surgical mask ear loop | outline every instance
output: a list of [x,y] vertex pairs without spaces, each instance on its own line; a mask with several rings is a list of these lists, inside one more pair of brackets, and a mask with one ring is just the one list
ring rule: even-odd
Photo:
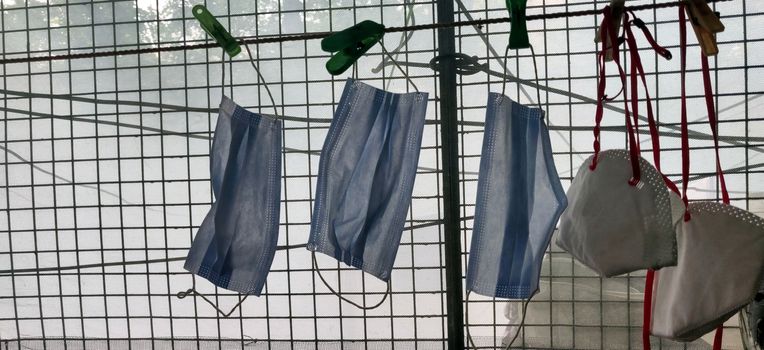
[[[530,45],[530,47],[534,69],[536,90],[537,94],[537,100],[538,108],[543,111],[540,94],[540,89],[538,69],[536,59],[535,51],[533,45]],[[502,100],[498,103],[502,103],[504,99],[503,97],[506,96],[506,88],[508,77],[507,71],[507,67],[508,55],[510,48],[508,45],[504,54],[505,59],[504,64],[504,77],[502,85]],[[516,78],[519,85],[520,79]],[[543,119],[543,112],[542,117]]]
[[[469,321],[469,297],[472,291],[467,291],[465,302],[465,312],[466,326],[465,324],[466,333],[469,343],[471,349],[477,349],[488,348],[493,349],[496,348],[492,346],[482,347],[477,347],[475,344],[470,332]],[[523,303],[521,321],[518,328],[510,342],[509,342],[505,348],[507,350],[509,350],[517,339],[524,326],[525,321],[527,313],[527,308],[531,298],[526,299],[522,299]]]
[[312,251],[312,261],[313,267],[322,282],[329,291],[340,299],[362,310],[371,310],[377,308],[383,304],[391,292],[391,283],[389,280],[387,283],[387,289],[382,299],[376,304],[372,306],[364,306],[357,303],[344,297],[338,292],[331,287],[322,275],[317,262],[316,257],[316,253]]
[[275,100],[270,90],[266,81],[258,68],[256,64],[253,56],[248,45],[244,44],[244,46],[248,54],[250,62],[252,66],[257,73],[258,79],[262,83],[266,90],[268,94],[272,104],[274,111],[274,115],[278,115],[278,110],[276,105]]
[[418,88],[410,77],[406,72],[393,57],[386,49],[382,41],[379,42],[379,43],[382,49],[382,51],[398,69],[403,75],[407,81],[414,89],[417,93],[421,93],[420,92]]
[[224,49],[221,54],[221,100],[224,95],[225,97],[225,73],[226,69],[225,62],[226,53]]
[[179,292],[175,295],[178,299],[182,299],[192,294],[200,297],[217,311],[222,317],[226,318],[230,317],[233,312],[240,307],[250,294],[249,293],[245,293],[243,298],[229,311],[225,312],[222,310],[214,303],[210,300],[204,295],[197,292],[194,288],[187,289],[189,290]]

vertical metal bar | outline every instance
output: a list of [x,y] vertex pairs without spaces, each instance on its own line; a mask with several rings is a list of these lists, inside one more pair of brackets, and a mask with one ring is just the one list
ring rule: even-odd
[[[461,253],[460,231],[461,233],[458,154],[457,105],[457,84],[454,55],[455,51],[455,32],[453,27],[438,29],[438,53],[441,57],[439,68],[439,98],[442,146],[441,151],[443,162],[443,192],[445,244],[446,294],[448,341],[448,349],[453,350],[464,349],[464,332]],[[437,0],[438,23],[448,23],[454,21],[454,8],[453,0]]]
[[[5,195],[5,208],[11,209],[11,200],[8,194],[10,190],[10,179],[9,168],[10,162],[7,157],[9,144],[8,142],[9,131],[8,112],[3,112],[3,145],[5,152],[3,168],[4,173]],[[11,284],[10,296],[13,301],[13,312],[15,331],[15,335],[17,339],[16,345],[21,348],[22,331],[19,319],[19,304],[16,291],[16,280],[15,276],[11,276],[10,280]],[[14,227],[12,224],[11,210],[5,210],[5,220],[7,227],[8,266],[12,271],[14,268],[14,252],[13,243]],[[2,64],[2,80],[1,85],[4,90],[8,88],[8,68],[6,64]],[[4,95],[2,99],[2,107],[7,108],[9,104],[8,95]],[[6,47],[6,35],[1,35],[0,42],[4,51]],[[0,31],[5,32],[6,20],[0,21]],[[0,1],[0,11],[6,12],[4,4]]]

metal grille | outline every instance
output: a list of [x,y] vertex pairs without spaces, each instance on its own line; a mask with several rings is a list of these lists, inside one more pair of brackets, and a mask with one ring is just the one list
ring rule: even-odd
[[[307,240],[320,150],[345,78],[331,78],[323,68],[327,56],[316,41],[258,45],[250,48],[275,98],[279,113],[285,116],[281,224],[278,250],[262,298],[250,298],[226,319],[199,298],[177,299],[176,293],[194,286],[226,311],[242,298],[183,271],[182,260],[213,199],[209,183],[209,152],[221,88],[240,105],[269,113],[270,101],[244,54],[223,65],[220,49],[3,65],[3,139],[0,216],[0,345],[4,348],[168,348],[445,349],[447,332],[444,207],[440,85],[429,61],[438,54],[437,31],[416,31],[406,36],[386,35],[385,44],[421,90],[431,92],[414,196],[392,276],[392,296],[378,309],[363,312],[337,300],[313,274],[309,252],[302,246]],[[193,44],[208,40],[189,12],[194,3],[179,0],[51,1],[1,1],[4,58],[148,47],[159,44]],[[542,276],[542,293],[531,301],[526,329],[516,344],[542,348],[640,349],[642,274],[602,280],[552,245]],[[751,0],[740,0],[718,5],[725,22],[715,76],[721,135],[735,137],[723,143],[723,155],[735,204],[764,216],[764,176],[758,163],[764,125],[756,113],[762,91],[760,59],[756,49],[764,6]],[[595,79],[594,28],[600,19],[592,16],[530,22],[531,40],[535,45],[544,105],[552,131],[555,159],[565,185],[590,151]],[[319,0],[248,1],[232,0],[205,3],[236,37],[341,30],[367,18],[390,26],[433,23],[445,1]],[[500,90],[508,25],[456,29],[456,51],[477,56],[492,72],[457,76],[461,217],[473,215],[486,92]],[[678,63],[657,60],[646,50],[643,54],[661,123],[678,126]],[[330,283],[351,298],[373,305],[385,292],[384,284],[319,254],[318,263]],[[504,302],[472,296],[467,326],[480,345],[499,345],[507,323]],[[411,88],[375,46],[358,64],[358,76],[364,82],[398,92]],[[693,198],[716,198],[710,142],[694,140]],[[676,49],[676,10],[667,9],[639,13],[662,44]],[[504,17],[504,1],[454,1],[455,19]],[[593,1],[530,1],[529,12],[540,13],[593,8]],[[533,80],[529,51],[519,51],[508,60],[510,73]],[[665,137],[665,171],[679,175],[678,137]],[[511,96],[527,103],[535,99],[534,89],[509,83]],[[461,237],[462,266],[466,266],[472,222],[464,219]],[[740,349],[735,317],[725,335],[725,346]],[[624,133],[604,133],[604,147],[624,147]],[[607,111],[605,125],[618,125],[622,119],[617,111]],[[689,82],[700,78],[691,49]],[[702,101],[702,90],[689,85],[692,101]],[[708,134],[707,124],[695,123],[690,128]],[[221,86],[221,69],[226,69],[227,81]],[[683,347],[662,341],[660,348]],[[690,115],[706,116],[694,106]]]
[[[644,272],[606,279],[600,278],[555,245],[553,239],[542,268],[541,291],[530,302],[524,330],[514,345],[532,348],[620,349],[641,349]],[[546,111],[556,166],[566,190],[579,167],[591,153],[593,137],[591,131],[595,109],[597,70],[593,40],[600,17],[591,16],[528,22],[531,41],[535,48],[541,88],[541,101]],[[720,53],[716,61],[715,81],[716,103],[720,118],[720,135],[729,136],[722,144],[722,159],[733,189],[733,204],[764,216],[764,203],[761,199],[762,175],[759,165],[763,126],[756,111],[763,85],[750,79],[757,75],[757,44],[762,38],[751,30],[764,10],[762,4],[750,1],[716,4],[727,29],[718,35]],[[681,173],[679,126],[679,64],[677,8],[638,12],[660,44],[672,50],[676,59],[667,61],[654,54],[645,40],[639,41],[657,117],[668,134],[662,136],[663,170],[674,180],[679,180]],[[481,28],[462,29],[457,37],[459,51],[479,56],[480,62],[489,62],[492,73],[460,77],[460,117],[463,122],[483,122],[488,91],[501,91],[504,49],[508,41],[508,26],[491,25]],[[496,300],[475,295],[470,297],[470,319],[466,321],[478,346],[501,346],[508,324],[520,322],[521,303]],[[460,131],[463,217],[471,217],[474,213],[483,127],[465,125]],[[692,138],[693,159],[689,195],[691,199],[718,199],[712,141]],[[688,85],[690,130],[709,136],[700,72],[697,43],[690,29],[687,43],[696,45],[688,50]],[[511,51],[507,61],[509,74],[523,79],[521,84],[508,83],[509,97],[532,105],[536,103],[535,78],[530,50]],[[503,16],[507,11],[501,1],[457,1],[459,20]],[[592,7],[592,1],[545,1],[543,5],[528,10],[533,14],[580,10]],[[653,338],[653,349],[710,349],[713,333],[693,343],[683,344]],[[725,324],[724,348],[742,349],[736,316]],[[604,125],[623,127],[622,98],[611,103],[604,116]],[[603,134],[603,148],[627,148],[626,136],[622,131]],[[462,231],[463,265],[467,264],[472,221],[468,221]],[[608,93],[615,94],[618,84],[613,68]],[[641,140],[645,159],[651,159],[649,139]],[[648,3],[653,1],[629,1],[629,5]],[[505,311],[514,314],[510,321],[505,315]],[[517,328],[510,328],[511,336]]]

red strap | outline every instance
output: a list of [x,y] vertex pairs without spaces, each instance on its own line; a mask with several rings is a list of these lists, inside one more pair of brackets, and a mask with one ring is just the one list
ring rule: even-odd
[[[619,45],[617,34],[611,24],[612,10],[608,5],[603,9],[603,20],[601,24],[600,37],[603,46],[598,55],[600,67],[600,76],[599,76],[597,108],[595,117],[594,138],[594,155],[589,169],[594,170],[596,167],[601,146],[600,141],[601,122],[604,112],[604,102],[607,98],[605,94],[606,81],[607,79],[605,67],[605,51],[612,49],[613,60],[617,65],[621,79],[622,90],[626,87],[626,74],[620,62]],[[639,156],[639,150],[634,131],[630,120],[630,116],[628,104],[628,98],[624,97],[624,107],[626,119],[627,131],[629,136],[630,154],[633,175],[629,183],[636,186],[640,179]]]
[[632,64],[631,69],[631,78],[633,113],[635,117],[635,126],[638,115],[638,104],[637,79],[641,78],[646,97],[648,123],[652,144],[652,151],[655,167],[661,175],[668,188],[679,195],[680,193],[676,185],[668,177],[664,175],[661,169],[660,150],[661,150],[658,129],[649,92],[643,67],[634,34],[630,25],[634,24],[641,29],[655,51],[662,56],[670,59],[671,55],[668,50],[660,46],[655,42],[645,24],[638,18],[634,17],[633,21],[624,23],[626,34],[626,39],[630,54]]
[[641,174],[639,162],[640,158],[640,152],[639,143],[637,137],[636,124],[637,116],[634,115],[635,124],[633,126],[632,123],[631,114],[629,109],[628,96],[626,92],[626,74],[622,66],[619,58],[615,58],[618,50],[614,50],[614,61],[618,68],[624,92],[624,108],[626,124],[628,136],[630,159],[632,170],[632,177],[629,181],[629,184],[633,186],[637,185],[641,179]]
[[605,60],[605,52],[607,49],[608,44],[606,40],[607,34],[606,29],[609,25],[610,19],[612,15],[611,8],[607,5],[603,11],[604,17],[600,27],[600,41],[602,46],[598,54],[599,72],[599,78],[597,92],[597,103],[595,117],[595,125],[593,131],[594,137],[593,146],[594,152],[590,166],[590,170],[595,170],[597,165],[598,158],[600,150],[600,136],[601,122],[603,117],[603,113],[605,94],[606,81]]
[[720,325],[716,330],[714,338],[713,346],[712,350],[721,350],[722,346],[723,330],[723,325]]
[[638,72],[635,60],[639,60],[639,54],[637,50],[632,47],[631,43],[628,42],[631,37],[630,33],[631,31],[629,27],[630,21],[629,13],[627,11],[623,16],[623,26],[625,30],[625,39],[626,39],[631,60],[630,71],[630,86],[632,107],[631,111],[635,134],[635,137],[638,153],[641,153],[641,144],[639,134],[639,102],[638,81],[637,77]]
[[633,21],[634,25],[641,29],[646,39],[653,49],[657,53],[663,57],[670,60],[672,56],[671,52],[667,49],[659,45],[654,38],[643,21],[635,16]]
[[[681,86],[681,114],[682,170],[683,187],[682,190],[682,198],[686,208],[684,218],[686,222],[690,219],[690,215],[687,209],[688,200],[686,194],[689,175],[689,145],[687,125],[685,77],[686,73],[686,17],[683,3],[679,5],[680,47],[680,64]],[[643,315],[643,350],[651,350],[650,339],[650,327],[652,315],[652,295],[655,276],[655,271],[650,269],[646,275],[644,304]],[[656,168],[659,168],[659,159],[656,163]]]
[[724,176],[720,162],[718,132],[718,121],[716,116],[710,76],[708,59],[705,55],[701,53],[702,72],[705,92],[705,97],[709,122],[711,128],[714,144],[716,159],[716,170],[721,189],[723,201],[724,204],[730,204],[730,200]]
[[680,65],[681,87],[681,136],[682,158],[682,199],[685,205],[684,221],[689,221],[691,217],[688,207],[688,202],[687,191],[689,179],[690,162],[689,141],[687,119],[686,86],[686,43],[687,39],[686,26],[686,17],[684,5],[679,5],[680,41]]
[[[687,114],[685,80],[686,72],[686,18],[684,5],[679,5],[680,41],[681,93],[681,109],[682,157],[682,174],[683,184],[682,188],[683,200],[687,209],[688,200],[686,192],[689,178],[689,142],[687,122]],[[729,205],[730,201],[720,162],[718,139],[717,121],[713,99],[713,94],[710,77],[710,71],[707,57],[701,53],[702,72],[709,123],[711,127],[716,157],[716,166],[724,203]],[[649,328],[650,328],[652,305],[652,292],[655,275],[654,270],[649,270],[646,277],[643,325],[643,349],[650,350]],[[716,328],[713,345],[713,350],[721,350],[723,337],[723,324]],[[684,221],[690,220],[690,213],[686,208]]]
[[651,350],[650,337],[650,326],[652,315],[652,298],[654,278],[655,271],[652,269],[648,269],[646,277],[644,294],[643,311],[643,327],[642,331],[643,345],[643,350]]
[[[707,56],[701,53],[702,72],[705,94],[705,99],[707,108],[708,118],[712,133],[716,158],[716,170],[721,189],[723,203],[729,205],[730,199],[727,188],[726,183],[720,162],[718,134],[718,123],[713,98],[713,92],[711,82],[709,65]],[[721,350],[723,337],[723,324],[716,328],[713,346],[713,350]]]
[[[635,186],[640,182],[641,176],[639,163],[640,157],[640,153],[639,144],[637,139],[635,127],[632,123],[628,100],[628,95],[626,91],[626,84],[627,76],[621,64],[619,50],[618,51],[619,42],[616,31],[611,24],[606,26],[613,51],[613,60],[617,66],[621,81],[621,85],[624,92],[624,108],[626,124],[628,134],[629,150],[632,169],[632,177],[629,181],[630,185]],[[628,20],[628,14],[624,14],[624,20]],[[635,114],[634,119],[638,119]]]

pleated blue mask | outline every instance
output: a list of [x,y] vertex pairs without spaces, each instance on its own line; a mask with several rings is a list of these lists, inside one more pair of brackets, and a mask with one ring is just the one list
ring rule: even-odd
[[543,111],[516,103],[502,94],[489,93],[477,193],[474,224],[467,275],[467,290],[486,296],[516,299],[526,299],[531,297],[539,290],[539,278],[543,257],[548,246],[557,221],[568,204],[554,164],[548,131],[543,119]]
[[184,265],[185,269],[208,280],[219,287],[248,294],[260,295],[275,254],[279,227],[282,130],[281,121],[267,116],[247,111],[224,96],[221,104],[210,155],[212,188],[215,200],[193,241],[192,246]]
[[420,150],[427,102],[427,93],[396,94],[384,91],[348,78],[321,153],[310,236],[307,248],[312,251],[323,253],[347,264],[358,268],[384,281],[389,281],[390,276],[402,233],[406,214],[409,207]]

